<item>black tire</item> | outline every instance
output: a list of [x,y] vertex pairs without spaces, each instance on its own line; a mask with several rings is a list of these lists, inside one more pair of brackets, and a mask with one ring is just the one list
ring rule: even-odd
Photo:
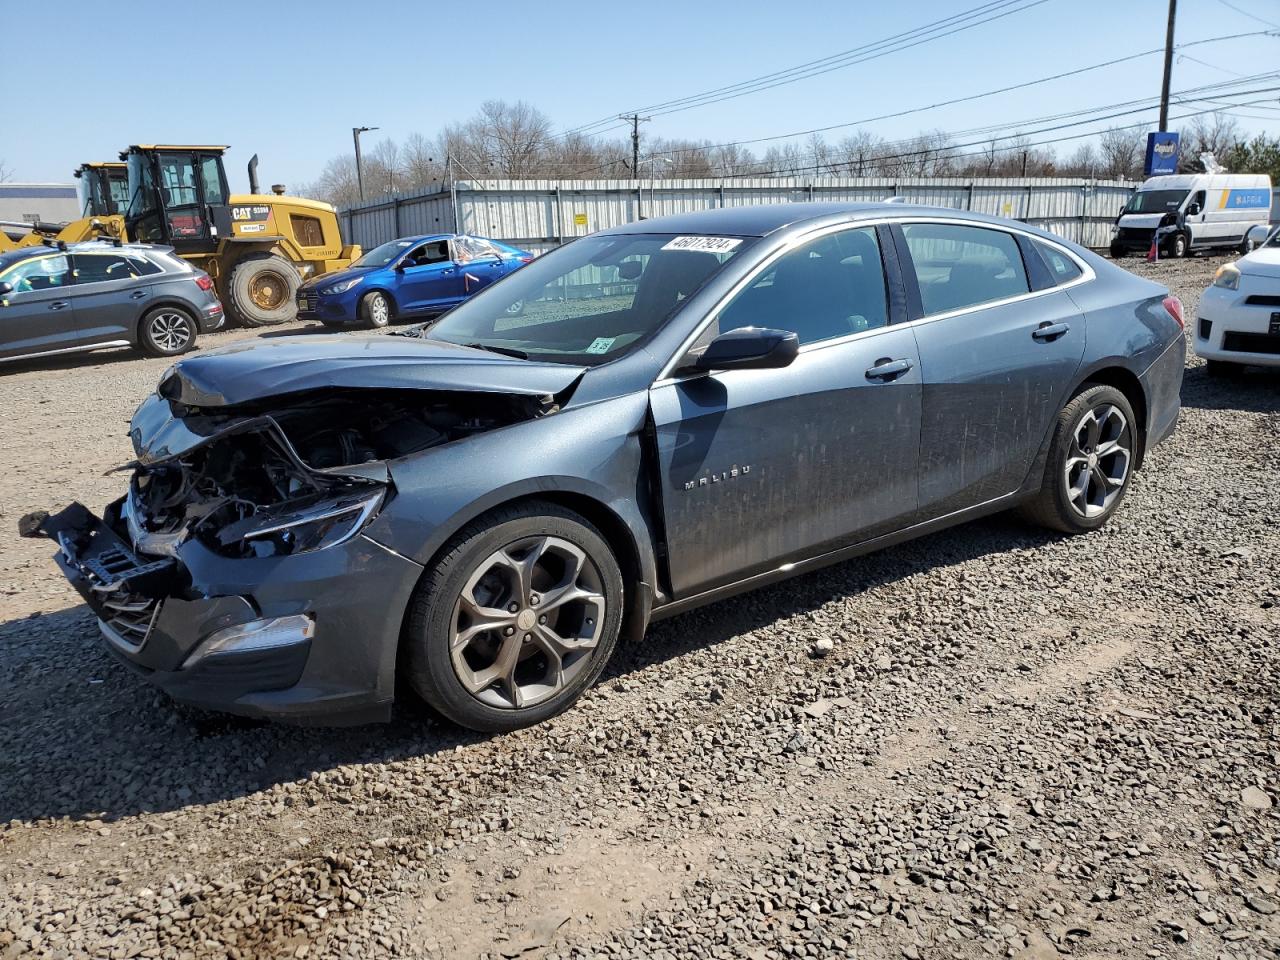
[[1241,242],[1237,248],[1237,252],[1242,256],[1245,256],[1251,253],[1256,247],[1253,241],[1246,236]]
[[[1019,508],[1023,516],[1034,523],[1060,532],[1072,534],[1088,532],[1102,527],[1115,512],[1127,492],[1139,451],[1140,437],[1139,428],[1130,403],[1119,389],[1105,385],[1086,385],[1068,402],[1057,418],[1040,490],[1036,496]],[[1123,474],[1118,490],[1102,505],[1085,504],[1098,512],[1086,516],[1073,500],[1073,488],[1068,485],[1068,476],[1080,477],[1079,471],[1069,472],[1068,461],[1079,461],[1073,441],[1080,429],[1087,430],[1086,419],[1091,413],[1117,409],[1124,420],[1128,443]],[[1118,453],[1097,460],[1097,465],[1106,474],[1118,467]],[[1096,487],[1103,486],[1086,479],[1083,501],[1088,501]],[[1094,470],[1094,460],[1086,459],[1086,471]],[[1096,442],[1093,449],[1105,448],[1103,443]],[[1123,444],[1123,435],[1117,438]]]
[[139,321],[138,332],[138,348],[147,355],[154,357],[171,357],[180,355],[194,348],[198,334],[198,324],[189,312],[180,308],[166,305],[149,310]]
[[227,282],[227,299],[231,314],[241,325],[252,327],[276,325],[296,318],[296,294],[301,282],[301,277],[292,262],[274,253],[261,252],[249,255],[235,265]]
[[1169,242],[1169,254],[1174,258],[1183,258],[1188,256],[1190,248],[1188,239],[1186,234],[1180,232],[1175,234]]
[[1127,248],[1115,241],[1110,244],[1110,250],[1109,250],[1111,258],[1115,260],[1121,259],[1127,256],[1128,252]]
[[1206,363],[1206,374],[1213,378],[1232,378],[1240,376],[1243,371],[1243,365],[1227,361],[1208,359]]
[[[485,732],[508,731],[539,723],[567,709],[598,677],[616,646],[621,626],[624,586],[619,565],[604,537],[587,519],[550,502],[533,501],[494,511],[469,524],[445,548],[440,559],[424,575],[409,604],[404,641],[405,676],[418,695],[447,718],[464,727]],[[573,678],[532,706],[516,706],[507,684],[496,678],[476,693],[470,692],[461,679],[460,670],[474,669],[473,679],[483,683],[480,675],[498,668],[506,627],[477,631],[470,642],[455,648],[454,640],[463,617],[462,592],[473,578],[479,578],[470,590],[473,599],[496,567],[487,565],[502,549],[518,549],[525,542],[571,545],[586,556],[581,566],[602,604],[577,612],[577,628],[571,620],[567,629],[598,629],[596,645],[572,661],[564,657]],[[517,666],[507,675],[514,680],[517,670],[551,672],[551,661],[539,646],[512,626]],[[532,625],[538,601],[536,584],[528,602],[515,603],[520,612],[510,612],[519,631],[539,629]],[[508,612],[514,593],[488,595],[484,607]],[[472,667],[467,660],[478,640],[482,664],[487,650],[493,658],[488,668]],[[557,635],[561,629],[559,619],[549,629]],[[569,605],[563,605],[552,615],[559,618]],[[455,670],[455,655],[463,664]]]
[[375,290],[364,294],[359,301],[359,318],[365,326],[371,329],[378,329],[386,327],[393,320],[394,312],[391,301],[386,293]]

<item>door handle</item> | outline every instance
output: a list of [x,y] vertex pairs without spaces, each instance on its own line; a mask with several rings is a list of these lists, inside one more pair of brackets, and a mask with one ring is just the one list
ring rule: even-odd
[[865,371],[865,376],[870,380],[889,381],[911,370],[915,363],[909,358],[896,359],[882,358],[876,364]]
[[1065,322],[1053,323],[1046,321],[1032,332],[1032,337],[1039,342],[1050,342],[1060,337],[1069,331],[1069,324]]
[[138,300],[143,298],[147,295],[145,290],[135,290],[130,294],[130,298],[134,300]]
[[455,273],[455,268],[450,267],[442,269],[440,272],[444,275],[451,274]]
[[61,310],[66,308],[69,306],[69,302],[64,300],[50,302],[49,309],[54,310]]

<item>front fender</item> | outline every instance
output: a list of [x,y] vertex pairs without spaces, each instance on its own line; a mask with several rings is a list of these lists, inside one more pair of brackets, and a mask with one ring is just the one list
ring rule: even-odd
[[370,539],[425,566],[460,529],[482,514],[510,501],[533,497],[583,497],[611,513],[629,533],[644,582],[655,584],[655,532],[644,465],[642,439],[648,395],[640,393],[582,406],[435,447],[388,464],[397,495],[365,532]]

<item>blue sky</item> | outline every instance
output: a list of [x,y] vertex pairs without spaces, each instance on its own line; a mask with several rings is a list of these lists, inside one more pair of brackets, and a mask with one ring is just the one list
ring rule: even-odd
[[[515,4],[500,0],[462,3],[224,2],[196,5],[140,0],[123,3],[10,3],[3,20],[5,74],[11,86],[0,156],[18,181],[67,181],[79,161],[113,158],[120,149],[135,142],[213,142],[233,145],[227,162],[234,190],[245,188],[244,164],[257,151],[263,183],[310,181],[330,157],[349,150],[353,124],[376,126],[397,140],[469,117],[486,98],[527,99],[565,129],[637,107],[701,92],[847,50],[977,6],[979,0],[899,3],[811,0],[805,4],[650,0],[637,5],[570,0]],[[1032,9],[905,51],[768,91],[655,119],[644,130],[665,137],[709,138],[715,142],[767,136],[936,103],[1163,45],[1166,0],[1047,0]],[[1092,73],[953,107],[865,126],[891,140],[928,128],[955,131],[1159,95],[1160,56],[1154,55]],[[1278,68],[1280,38],[1256,37],[1197,47],[1175,65],[1174,91]],[[1280,24],[1280,0],[1181,0],[1177,38],[1181,42]],[[1280,109],[1240,109],[1242,125],[1252,131],[1280,129]]]

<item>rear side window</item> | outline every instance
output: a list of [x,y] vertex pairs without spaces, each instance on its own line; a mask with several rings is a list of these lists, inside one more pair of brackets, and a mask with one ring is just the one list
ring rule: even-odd
[[874,228],[860,228],[822,236],[785,254],[758,276],[725,307],[718,319],[718,333],[748,326],[770,327],[795,332],[802,345],[846,336],[887,325],[888,319],[886,288],[880,251]]
[[142,257],[128,257],[129,263],[136,273],[140,276],[145,276],[159,274],[164,270],[158,265]]
[[[75,280],[81,284],[131,279],[144,274],[139,268],[140,259],[127,257],[117,254],[101,253],[103,254],[76,254],[74,258]],[[152,270],[148,272],[159,272]]]
[[1030,291],[1027,275],[1016,240],[1012,235],[1000,230],[951,224],[923,223],[902,224],[919,288],[925,316],[943,313],[1021,295]]
[[1082,270],[1074,260],[1061,251],[1036,239],[1034,246],[1049,270],[1055,284],[1061,285],[1081,276]]

